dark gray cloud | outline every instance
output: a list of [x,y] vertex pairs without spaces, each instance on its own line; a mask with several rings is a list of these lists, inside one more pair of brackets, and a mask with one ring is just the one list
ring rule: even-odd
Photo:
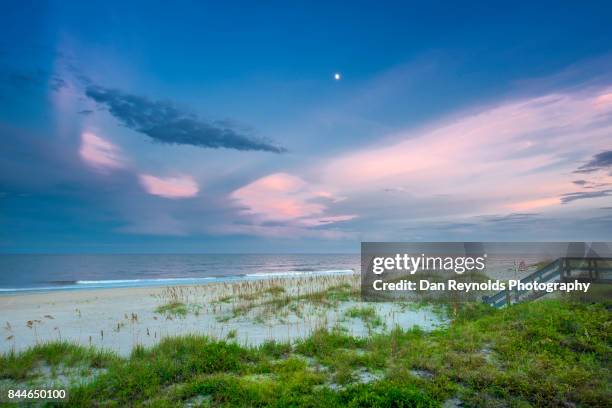
[[[448,230],[457,230],[472,229],[478,226],[480,224],[470,222],[449,222],[441,224],[437,224],[433,227],[441,231]],[[419,226],[418,229],[423,229],[423,226]],[[416,227],[411,229],[417,229]],[[409,227],[405,229],[410,229]]]
[[86,89],[86,95],[100,105],[105,106],[111,114],[127,127],[144,134],[158,142],[169,144],[179,144],[210,148],[225,148],[239,150],[267,151],[281,154],[286,150],[267,141],[255,138],[238,129],[230,123],[222,121],[205,122],[195,115],[181,110],[169,102],[151,100],[145,97],[126,93],[114,89],[110,89],[95,85],[89,85]]
[[52,76],[49,81],[49,86],[50,86],[52,90],[57,91],[61,90],[63,88],[68,86],[66,81],[65,80],[61,78],[56,76]]
[[517,227],[527,224],[540,219],[541,215],[540,213],[512,213],[504,215],[486,215],[473,217],[470,219],[476,221],[460,221],[431,224],[405,227],[404,230],[413,230],[434,229],[442,231],[463,230],[469,229],[492,228],[499,226],[500,228]]
[[27,87],[33,85],[41,85],[44,81],[44,73],[41,71],[35,71],[33,72],[12,72],[8,74],[7,79],[10,84],[15,87],[20,88]]
[[574,173],[591,173],[596,171],[605,169],[612,168],[612,150],[604,151],[598,154],[594,155],[592,159],[588,162],[577,169]]
[[573,183],[586,189],[595,189],[612,185],[612,183],[603,183],[593,182],[585,180],[574,180]]
[[576,192],[563,194],[561,198],[561,203],[566,204],[573,201],[585,199],[596,198],[607,196],[610,196],[612,192],[612,188],[607,190],[596,191],[582,192]]
[[83,115],[89,115],[93,113],[94,113],[94,111],[89,109],[86,109],[82,110],[76,113]]
[[5,67],[0,69],[0,71],[4,71],[0,75],[7,84],[17,89],[27,89],[48,86],[54,91],[58,91],[67,86],[66,81],[58,76],[50,74],[42,69],[26,70],[11,70],[5,71]]
[[537,217],[541,214],[537,213],[511,213],[506,215],[500,216],[492,216],[485,219],[486,222],[495,223],[521,223],[532,220],[535,217]]

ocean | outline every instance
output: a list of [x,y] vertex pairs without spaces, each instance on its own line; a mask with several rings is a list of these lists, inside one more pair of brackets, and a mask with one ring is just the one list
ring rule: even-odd
[[247,279],[263,279],[272,276],[286,277],[302,275],[345,274],[360,270],[360,261],[359,254],[104,254],[79,255],[50,254],[1,254],[0,259],[0,294],[21,293],[61,290],[75,290],[93,288],[129,287],[190,284]]

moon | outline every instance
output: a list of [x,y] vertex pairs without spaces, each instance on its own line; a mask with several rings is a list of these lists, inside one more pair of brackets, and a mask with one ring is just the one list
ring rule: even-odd
[[341,74],[337,72],[334,74],[334,78],[337,82],[338,81],[341,79]]

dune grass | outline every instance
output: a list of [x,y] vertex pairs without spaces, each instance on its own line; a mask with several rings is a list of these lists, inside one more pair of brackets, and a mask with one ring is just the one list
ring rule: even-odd
[[226,296],[218,300],[217,303],[232,303],[230,315],[220,317],[219,321],[227,321],[235,318],[249,316],[250,313],[255,312],[254,319],[260,323],[279,317],[285,317],[290,313],[302,318],[304,307],[311,306],[318,308],[334,308],[341,302],[352,300],[358,300],[359,294],[357,287],[352,283],[345,283],[351,277],[341,277],[340,282],[316,291],[307,291],[303,293],[289,293],[283,288],[279,286],[272,286],[268,288],[251,291],[246,291],[235,296]]
[[[605,407],[612,401],[612,314],[606,305],[574,303],[557,300],[544,300],[497,310],[478,304],[464,305],[449,326],[429,333],[418,329],[404,331],[399,328],[364,338],[354,338],[339,330],[319,330],[308,338],[291,345],[270,342],[258,347],[244,347],[231,340],[214,340],[201,336],[167,338],[153,348],[136,348],[128,359],[62,343],[39,346],[24,352],[0,356],[0,380],[19,382],[29,378],[34,367],[43,360],[48,365],[77,364],[104,367],[105,371],[90,381],[70,386],[67,406],[182,406],[187,405],[253,407],[437,407],[452,398],[459,398],[466,406],[483,407],[531,406],[554,407],[568,406]],[[370,316],[370,312],[359,309],[357,316]]]
[[185,317],[189,314],[215,314],[219,322],[225,322],[235,319],[247,319],[261,323],[285,319],[292,314],[302,319],[304,313],[312,313],[314,309],[328,309],[336,307],[340,302],[359,299],[360,278],[358,273],[324,276],[310,276],[287,278],[275,278],[221,283],[206,285],[180,286],[167,287],[154,297],[160,300],[155,312],[171,318]]
[[373,328],[378,327],[383,325],[383,322],[381,318],[377,313],[375,308],[372,306],[356,306],[347,310],[344,314],[348,317],[361,319],[369,328]]
[[18,354],[11,352],[0,357],[0,379],[25,380],[34,378],[39,375],[38,370],[41,366],[57,367],[58,366],[73,367],[84,366],[92,368],[104,368],[109,366],[113,362],[117,360],[116,355],[110,352],[99,350],[92,348],[87,348],[64,342],[56,342],[36,346]]
[[158,306],[155,310],[156,313],[160,314],[173,316],[184,317],[188,314],[188,308],[186,304],[182,302],[177,302],[175,301]]

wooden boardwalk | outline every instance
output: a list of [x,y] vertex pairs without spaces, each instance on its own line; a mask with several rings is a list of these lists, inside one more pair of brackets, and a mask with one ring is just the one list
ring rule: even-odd
[[[572,282],[576,281],[585,283],[588,282],[596,284],[608,284],[612,283],[612,258],[583,258],[563,257],[551,262],[543,267],[520,280],[523,283],[537,282],[541,283],[556,282]],[[490,296],[483,297],[483,302],[497,308],[524,301],[538,298],[547,294],[547,292],[527,290],[507,289]]]

